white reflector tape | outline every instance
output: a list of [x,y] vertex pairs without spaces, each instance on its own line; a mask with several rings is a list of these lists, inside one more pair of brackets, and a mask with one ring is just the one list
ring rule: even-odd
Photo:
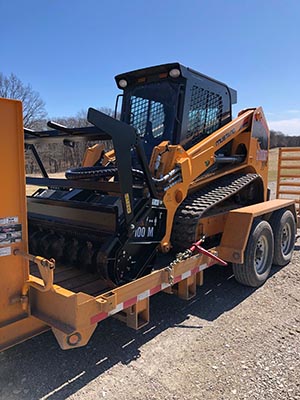
[[163,290],[170,286],[170,284],[166,283],[162,283],[161,286],[161,290]]
[[111,310],[108,314],[110,316],[115,314],[123,310],[124,308],[124,303],[121,303],[117,305],[115,309]]
[[204,270],[204,269],[208,268],[208,264],[205,263],[205,264],[200,265],[199,270],[200,271]]
[[187,271],[181,275],[181,280],[183,280],[191,276],[191,271],[189,271],[191,270]]
[[148,297],[150,297],[150,290],[146,290],[146,291],[142,293],[137,296],[138,301],[142,300]]

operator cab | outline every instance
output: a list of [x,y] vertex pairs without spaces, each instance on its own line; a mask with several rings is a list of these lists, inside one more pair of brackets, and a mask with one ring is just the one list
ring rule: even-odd
[[236,91],[230,88],[225,84],[185,67],[178,63],[171,63],[138,70],[122,74],[115,77],[118,87],[124,91],[121,115],[121,120],[136,128],[138,133],[143,140],[146,155],[149,161],[153,148],[164,140],[170,141],[171,144],[180,144],[186,149],[190,147],[232,120],[232,113],[231,106],[236,103],[237,97]]

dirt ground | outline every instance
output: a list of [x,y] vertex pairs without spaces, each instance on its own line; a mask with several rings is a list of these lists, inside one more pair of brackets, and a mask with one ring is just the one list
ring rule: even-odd
[[284,268],[273,268],[271,277],[260,289],[254,289],[242,286],[235,281],[230,267],[213,267],[205,272],[204,286],[198,289],[196,297],[188,302],[164,293],[160,293],[151,298],[151,323],[137,333],[112,317],[100,323],[88,346],[84,348],[67,351],[60,350],[51,332],[41,335],[0,354],[0,400],[21,399],[27,400],[46,399],[56,400],[61,399],[83,400],[106,399],[120,400],[143,399],[250,399],[300,399],[300,242],[298,238],[292,262]]

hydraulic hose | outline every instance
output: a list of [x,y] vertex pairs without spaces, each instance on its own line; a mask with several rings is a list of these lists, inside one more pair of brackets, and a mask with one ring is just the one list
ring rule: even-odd
[[[65,175],[67,179],[74,180],[92,179],[99,178],[106,178],[114,176],[118,174],[118,168],[116,167],[93,166],[91,167],[83,167],[73,168],[66,171]],[[172,183],[173,184],[181,180],[180,172],[180,168],[175,168],[167,174],[160,178],[152,178],[155,185],[160,191],[167,187]],[[132,169],[132,173],[134,177],[139,179],[144,180],[144,174],[142,170]]]
[[67,179],[78,180],[84,179],[99,178],[106,177],[110,177],[116,174],[118,170],[116,167],[111,168],[107,168],[102,166],[94,166],[92,167],[83,167],[73,168],[66,171],[65,175]]
[[[71,179],[75,180],[96,178],[111,177],[117,174],[118,173],[118,169],[119,168],[115,167],[93,166],[91,167],[83,167],[73,168],[66,171],[65,175],[67,179]],[[139,170],[133,168],[132,172],[134,176],[142,179],[144,176],[143,172]]]

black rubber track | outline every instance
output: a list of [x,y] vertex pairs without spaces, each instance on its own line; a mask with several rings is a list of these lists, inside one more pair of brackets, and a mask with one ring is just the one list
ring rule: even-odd
[[188,248],[198,239],[196,236],[199,219],[213,207],[234,195],[256,180],[260,178],[258,174],[236,174],[223,177],[215,181],[210,183],[204,187],[190,195],[184,200],[178,208],[174,218],[174,223],[171,241],[174,247],[178,249],[184,249]]

